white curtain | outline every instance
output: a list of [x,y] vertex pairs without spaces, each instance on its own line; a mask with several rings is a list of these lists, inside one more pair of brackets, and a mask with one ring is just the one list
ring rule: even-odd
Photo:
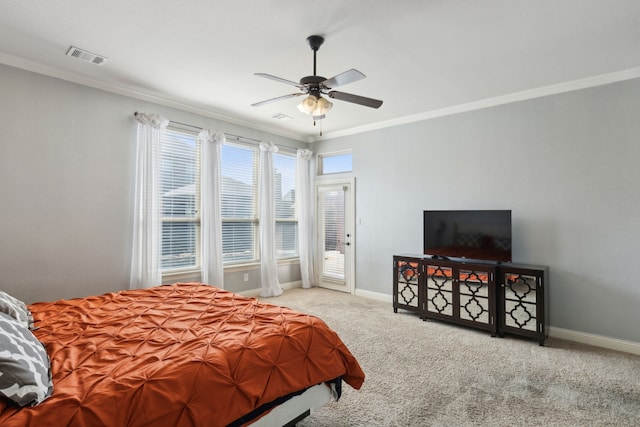
[[297,149],[296,178],[296,208],[298,215],[298,243],[302,285],[303,288],[310,288],[314,286],[313,238],[313,192],[311,174],[311,160],[313,155],[312,151],[305,149]]
[[130,289],[145,288],[160,285],[162,281],[161,266],[161,245],[162,231],[161,218],[162,210],[160,192],[160,139],[162,131],[168,124],[168,120],[155,114],[136,113],[137,124],[137,152],[135,189],[133,241],[130,283]]
[[221,202],[221,152],[225,139],[224,133],[219,132],[214,133],[209,130],[203,130],[199,135],[201,146],[201,226],[202,252],[202,282],[224,288],[224,277],[222,247]]
[[277,260],[275,236],[275,221],[274,188],[273,153],[279,150],[272,142],[260,143],[260,175],[259,179],[260,217],[261,284],[261,297],[267,297],[280,296],[283,292],[278,281],[277,270]]

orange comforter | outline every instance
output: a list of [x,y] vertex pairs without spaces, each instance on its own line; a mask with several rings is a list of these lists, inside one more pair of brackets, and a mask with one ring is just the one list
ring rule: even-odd
[[363,384],[364,374],[356,360],[337,335],[320,319],[285,308],[267,304],[200,283],[183,283],[140,290],[124,291],[86,298],[34,304],[30,306],[38,328],[34,333],[45,345],[51,360],[54,388],[53,395],[37,407],[18,408],[0,400],[0,425],[4,427],[23,426],[148,426],[159,427],[227,425],[262,405],[293,392],[340,377],[357,390]]

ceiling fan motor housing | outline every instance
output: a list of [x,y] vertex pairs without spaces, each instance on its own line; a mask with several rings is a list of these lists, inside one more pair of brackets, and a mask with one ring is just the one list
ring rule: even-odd
[[319,97],[320,93],[320,83],[326,80],[326,78],[321,76],[317,76],[308,76],[304,77],[300,80],[300,84],[308,87],[309,91],[309,94]]

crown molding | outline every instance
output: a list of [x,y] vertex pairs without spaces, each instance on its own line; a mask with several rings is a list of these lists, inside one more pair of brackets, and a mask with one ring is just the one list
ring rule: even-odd
[[0,63],[44,75],[117,94],[169,107],[234,124],[292,139],[300,142],[313,143],[421,121],[456,114],[552,95],[604,85],[632,79],[640,78],[640,67],[585,78],[490,98],[477,101],[429,111],[371,124],[328,133],[321,136],[306,136],[284,131],[216,112],[134,90],[126,87],[100,82],[81,75],[29,60],[0,52]]
[[640,77],[640,67],[630,69],[571,81],[542,87],[491,98],[430,111],[372,124],[326,134],[321,137],[312,137],[309,142],[314,142],[352,135],[385,128],[407,124],[430,119],[502,105],[552,95],[584,89],[634,79]]
[[308,142],[305,137],[300,135],[265,126],[252,122],[205,109],[138,91],[122,86],[101,82],[76,73],[71,72],[33,61],[0,52],[0,63],[17,68],[54,78],[124,96],[169,107],[234,124],[292,139],[301,142]]

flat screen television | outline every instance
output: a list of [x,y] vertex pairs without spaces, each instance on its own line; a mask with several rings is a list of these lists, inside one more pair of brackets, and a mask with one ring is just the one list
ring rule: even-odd
[[511,210],[424,210],[424,254],[445,258],[464,258],[502,262],[510,262],[512,258]]

